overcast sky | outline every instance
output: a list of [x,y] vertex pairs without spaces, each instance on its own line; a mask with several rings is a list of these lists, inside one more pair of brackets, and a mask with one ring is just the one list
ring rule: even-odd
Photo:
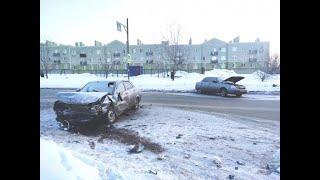
[[129,19],[130,44],[136,44],[138,38],[145,44],[159,44],[166,32],[169,24],[174,23],[180,24],[182,35],[182,43],[186,45],[191,37],[193,44],[200,44],[206,39],[217,38],[227,42],[240,35],[240,42],[245,42],[254,41],[257,37],[262,41],[269,41],[271,54],[276,53],[280,53],[280,0],[40,0],[40,41],[49,40],[56,42],[60,44],[74,45],[74,42],[82,41],[87,45],[93,45],[95,39],[105,44],[116,39],[125,42],[126,38],[125,32],[120,32],[116,30],[116,22],[117,20],[125,24],[127,16]]

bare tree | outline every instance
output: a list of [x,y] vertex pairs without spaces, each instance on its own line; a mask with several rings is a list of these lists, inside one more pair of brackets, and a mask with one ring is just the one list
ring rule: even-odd
[[259,78],[260,78],[262,82],[270,76],[268,73],[261,71],[257,71],[257,74]]
[[106,72],[104,73],[106,78],[108,78],[109,73],[113,66],[114,66],[114,62],[112,60],[108,59],[109,57],[105,58],[102,58],[102,61],[100,58],[99,65],[101,68],[102,66],[102,69]]
[[266,71],[270,74],[280,73],[280,59],[278,54],[273,54],[270,58],[269,62],[268,63],[268,71]]
[[181,46],[179,45],[181,42],[181,34],[180,25],[175,23],[172,23],[169,27],[168,34],[165,36],[163,36],[164,41],[165,39],[166,44],[164,44],[162,56],[163,59],[171,64],[173,64],[173,67],[171,67],[171,71],[173,72],[173,81],[174,79],[174,75],[180,64],[184,64],[182,63],[186,60],[185,59]]
[[40,71],[43,72],[44,71],[46,79],[47,77],[48,79],[49,64],[49,59],[44,57],[42,58],[40,58]]

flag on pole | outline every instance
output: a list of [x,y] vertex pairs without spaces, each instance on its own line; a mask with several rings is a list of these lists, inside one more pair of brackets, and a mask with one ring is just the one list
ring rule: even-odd
[[117,26],[117,30],[121,32],[121,23],[120,23],[117,21],[116,20]]

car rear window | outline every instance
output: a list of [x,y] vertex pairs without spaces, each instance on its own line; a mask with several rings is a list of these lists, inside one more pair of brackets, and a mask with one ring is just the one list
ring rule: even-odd
[[210,82],[215,81],[218,79],[214,77],[207,77],[202,80],[204,82]]

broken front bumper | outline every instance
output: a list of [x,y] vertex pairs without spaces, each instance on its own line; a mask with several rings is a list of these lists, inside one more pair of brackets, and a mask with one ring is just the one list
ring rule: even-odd
[[56,111],[57,116],[56,120],[60,122],[68,121],[70,123],[75,125],[76,124],[81,124],[90,122],[94,121],[98,121],[102,119],[103,119],[104,114],[105,113],[96,111],[86,112],[80,112],[62,111]]

